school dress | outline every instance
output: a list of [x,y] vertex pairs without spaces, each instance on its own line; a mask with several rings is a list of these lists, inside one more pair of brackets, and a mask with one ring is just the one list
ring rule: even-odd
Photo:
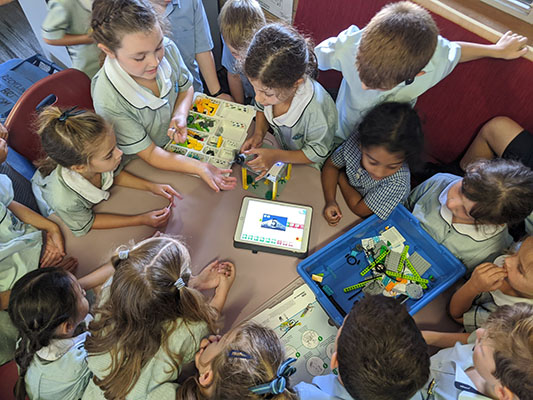
[[221,63],[224,68],[226,68],[227,72],[236,75],[240,75],[243,86],[244,95],[245,99],[255,99],[255,92],[250,82],[246,76],[243,72],[243,66],[232,54],[227,45],[221,36],[222,42],[222,54]]
[[463,178],[450,174],[438,173],[415,188],[408,197],[407,206],[419,221],[423,229],[427,231],[438,243],[443,245],[466,266],[469,275],[479,263],[493,260],[512,244],[512,239],[507,230],[507,226],[487,225],[476,225],[452,223],[452,214],[446,205],[448,189]]
[[[470,368],[474,368],[473,359],[473,354],[474,344],[470,344],[464,345],[457,342],[454,347],[443,349],[431,357],[430,374],[430,378],[427,383],[411,400],[423,400],[427,399],[440,400],[490,400],[490,397],[485,396],[477,391],[474,384],[469,377],[466,372]],[[429,385],[434,378],[435,384],[433,387],[434,398],[428,397],[428,389]]]
[[[139,378],[132,389],[124,399],[129,400],[141,400],[150,399],[159,400],[167,398],[173,386],[167,383],[176,380],[180,372],[173,367],[174,359],[168,355],[164,349],[160,348],[152,358],[145,365],[142,369]],[[202,321],[196,322],[186,322],[180,318],[177,322],[177,328],[168,336],[168,348],[171,353],[179,354],[182,358],[179,367],[192,361],[199,347],[201,339],[210,334],[206,323]],[[108,352],[103,354],[89,354],[88,361],[89,368],[97,378],[101,379],[108,375],[111,362],[111,357]],[[82,400],[105,400],[104,393],[91,379],[83,396]],[[109,298],[112,276],[104,285],[101,294],[101,304]]]
[[403,163],[400,169],[392,175],[380,180],[373,179],[368,172],[363,167],[361,163],[362,157],[358,132],[353,132],[346,141],[337,148],[330,159],[337,168],[345,168],[348,179],[351,186],[360,193],[369,209],[382,220],[387,219],[397,205],[406,200],[410,190],[410,171],[407,164]]
[[87,364],[87,353],[84,347],[85,341],[89,333],[85,332],[73,338],[63,339],[53,339],[49,345],[38,351],[31,362],[25,377],[26,390],[30,399],[51,400],[80,400],[92,376]]
[[213,50],[213,43],[210,31],[209,23],[201,0],[173,0],[166,6],[165,15],[169,21],[173,39],[178,48],[187,68],[191,73],[194,79],[193,84],[195,92],[203,92],[203,85],[200,76],[199,67],[195,59],[196,54]]
[[48,216],[53,213],[59,216],[75,236],[82,236],[88,233],[92,227],[95,217],[92,208],[97,204],[109,198],[110,194],[107,190],[113,185],[113,172],[105,172],[101,174],[101,189],[95,186],[81,175],[74,171],[58,165],[50,175],[43,177],[38,170],[32,178],[33,190],[42,214]]
[[336,37],[332,37],[323,41],[315,48],[319,69],[324,70],[334,69],[340,71],[343,76],[336,102],[339,115],[339,126],[337,132],[337,136],[342,139],[346,139],[354,130],[366,112],[376,105],[386,101],[410,102],[414,103],[419,96],[448,75],[455,67],[459,61],[461,53],[461,47],[457,44],[439,36],[435,52],[428,64],[423,69],[424,75],[417,76],[409,86],[402,82],[394,88],[386,91],[372,90],[364,90],[355,64],[359,45],[363,31],[353,24]]
[[[50,0],[48,3],[48,12],[42,25],[42,35],[44,39],[53,40],[61,39],[65,34],[78,35],[87,34],[90,29],[90,25],[93,0]],[[96,44],[85,44],[66,46],[68,52],[72,60],[72,67],[82,71],[92,78],[100,68],[99,58],[101,53]]]
[[117,140],[117,145],[124,153],[122,165],[134,158],[136,154],[146,149],[153,143],[160,147],[165,146],[170,140],[167,133],[173,114],[174,107],[179,93],[187,90],[191,87],[193,79],[184,62],[174,42],[168,38],[164,38],[163,42],[165,54],[159,65],[156,78],[160,91],[160,97],[155,96],[150,90],[136,83],[132,77],[122,69],[116,59],[107,57],[102,68],[95,76],[92,81],[91,90],[95,111],[113,125]]
[[312,383],[300,382],[294,388],[297,393],[300,400],[327,400],[331,399],[340,400],[354,400],[354,399],[340,382],[337,376],[333,374],[329,374],[327,375],[317,376],[313,378]]
[[[475,298],[471,308],[463,314],[463,324],[466,332],[473,332],[484,325],[491,313],[495,311],[500,307],[504,305],[513,305],[519,302],[524,302],[533,305],[533,299],[517,297],[508,295],[498,290],[488,292],[484,292]],[[494,260],[494,264],[502,267],[505,259],[508,255],[501,255]]]
[[320,84],[309,77],[298,89],[287,112],[277,117],[273,117],[273,106],[266,106],[256,103],[256,109],[264,114],[273,131],[275,137],[283,150],[302,150],[306,157],[313,162],[315,167],[319,169],[332,152],[334,136],[337,126],[337,114],[334,102],[330,96]]

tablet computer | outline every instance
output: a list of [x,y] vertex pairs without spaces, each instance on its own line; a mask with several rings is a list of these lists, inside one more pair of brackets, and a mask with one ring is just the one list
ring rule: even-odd
[[234,247],[249,249],[255,252],[260,251],[269,252],[303,258],[307,257],[312,214],[312,208],[307,206],[248,197],[244,197],[241,208],[234,237]]

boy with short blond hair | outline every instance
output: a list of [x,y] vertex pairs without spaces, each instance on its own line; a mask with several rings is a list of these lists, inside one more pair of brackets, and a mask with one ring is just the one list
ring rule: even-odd
[[245,53],[250,42],[257,31],[266,24],[266,19],[259,3],[255,0],[227,0],[221,10],[218,19],[220,29],[223,41],[222,64],[228,71],[228,81],[230,93],[236,102],[244,104],[246,98],[254,98],[254,90],[247,78],[241,72],[241,66]]
[[385,101],[414,102],[417,97],[446,77],[458,63],[485,57],[512,59],[524,55],[527,51],[527,38],[507,32],[496,44],[486,45],[463,42],[451,42],[439,35],[436,25],[428,11],[416,4],[406,1],[389,4],[382,8],[362,31],[353,24],[337,36],[324,40],[315,49],[320,70],[336,69],[342,73],[343,77],[337,98],[337,107],[339,114],[339,126],[336,136],[343,140],[353,131],[365,113],[375,105]]

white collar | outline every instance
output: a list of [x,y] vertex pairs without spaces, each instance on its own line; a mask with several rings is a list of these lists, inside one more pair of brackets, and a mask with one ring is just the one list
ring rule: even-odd
[[264,108],[265,117],[266,117],[268,121],[272,121],[278,125],[281,125],[289,127],[293,127],[298,121],[306,108],[312,99],[314,94],[314,86],[312,81],[310,78],[306,78],[304,82],[299,86],[291,102],[291,105],[286,113],[274,118],[273,115],[273,106],[268,106]]
[[180,0],[173,0],[167,4],[165,11],[165,17],[168,17],[174,10],[175,6],[177,6],[179,8],[181,8]]
[[109,198],[109,192],[107,191],[113,183],[113,172],[105,172],[101,174],[102,185],[101,189],[95,186],[80,174],[67,168],[60,167],[59,171],[63,180],[68,187],[92,203],[96,204]]
[[490,398],[478,392],[475,385],[465,371],[471,367],[474,367],[473,362],[471,362],[467,365],[457,366],[456,371],[454,384],[457,389],[462,390],[459,394],[458,399],[471,400],[489,400]]
[[93,0],[78,0],[78,1],[83,8],[88,11],[91,12],[92,8]]
[[478,225],[472,224],[452,223],[453,215],[449,208],[446,206],[448,192],[451,187],[458,182],[454,181],[447,186],[440,194],[438,199],[441,205],[440,210],[440,215],[448,224],[452,226],[460,233],[468,236],[477,241],[483,241],[495,236],[505,229],[506,225],[496,225],[482,224]]
[[[107,77],[114,87],[130,104],[139,109],[148,107],[153,110],[157,110],[169,102],[163,98],[168,94],[172,87],[171,80],[172,68],[164,56],[157,69],[157,79],[161,84],[160,93],[160,97],[156,97],[151,91],[137,83],[120,65],[116,59],[107,56],[104,63],[104,70]],[[164,37],[163,44],[165,46],[168,39]]]

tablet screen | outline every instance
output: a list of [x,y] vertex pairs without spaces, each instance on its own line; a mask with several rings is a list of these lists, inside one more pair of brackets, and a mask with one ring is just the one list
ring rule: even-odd
[[240,235],[241,240],[255,243],[265,246],[274,246],[296,251],[301,250],[304,237],[304,232],[308,232],[306,225],[306,220],[311,221],[306,218],[308,211],[308,207],[293,205],[289,205],[277,202],[249,199],[247,207],[244,221]]

